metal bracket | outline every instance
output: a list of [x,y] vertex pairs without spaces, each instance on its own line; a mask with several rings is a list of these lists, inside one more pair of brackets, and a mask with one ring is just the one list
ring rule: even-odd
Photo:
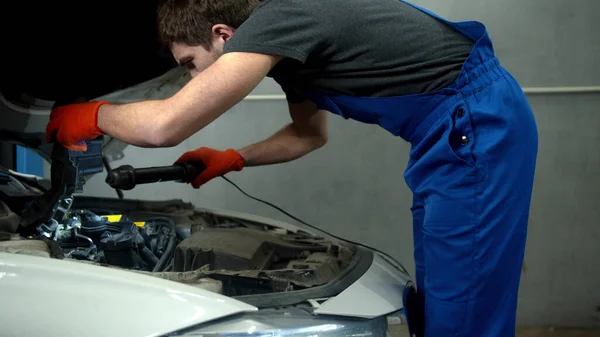
[[52,160],[51,173],[51,188],[39,199],[32,203],[22,216],[21,227],[38,226],[63,220],[67,215],[71,207],[74,194],[83,192],[83,187],[86,181],[86,177],[103,171],[102,153],[103,141],[102,137],[95,139],[86,141],[87,147],[87,152],[68,150],[58,143],[54,143],[51,156]]

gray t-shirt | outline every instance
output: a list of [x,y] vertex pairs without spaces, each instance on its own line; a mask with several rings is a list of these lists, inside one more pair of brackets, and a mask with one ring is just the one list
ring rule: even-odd
[[286,56],[268,75],[280,84],[290,102],[300,102],[305,98],[299,93],[302,89],[332,94],[379,97],[407,95],[433,91],[446,87],[455,80],[475,43],[446,24],[399,0],[264,0],[225,44],[224,52],[253,52]]

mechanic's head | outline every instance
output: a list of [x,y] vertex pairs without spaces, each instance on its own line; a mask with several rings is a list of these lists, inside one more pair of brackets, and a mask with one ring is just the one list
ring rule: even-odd
[[179,64],[187,66],[193,77],[214,63],[222,54],[225,42],[232,36],[234,32],[249,16],[262,0],[162,0],[159,5],[157,16],[158,33],[160,42],[170,49],[175,59]]

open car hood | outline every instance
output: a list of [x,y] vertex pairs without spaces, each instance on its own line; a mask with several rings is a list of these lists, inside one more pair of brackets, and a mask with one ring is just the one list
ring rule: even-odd
[[[50,113],[56,102],[35,98],[22,94],[18,97],[7,97],[0,92],[0,120],[7,121],[0,124],[0,141],[12,142],[34,150],[50,162],[51,145],[45,143],[45,129],[48,122]],[[189,74],[185,68],[178,67],[170,70],[160,76],[130,87],[93,98],[93,100],[106,100],[116,103],[127,103],[151,99],[164,99],[173,95],[190,80]],[[127,144],[108,136],[104,136],[104,154],[110,162],[124,157],[123,151]]]

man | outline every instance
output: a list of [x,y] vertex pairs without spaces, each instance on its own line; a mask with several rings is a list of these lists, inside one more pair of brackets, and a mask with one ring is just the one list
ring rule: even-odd
[[[91,102],[61,107],[52,112],[47,131],[48,140],[55,138],[65,146],[77,150],[86,150],[80,141],[105,134],[139,147],[168,147],[176,145],[203,128],[240,101],[267,76],[275,78],[287,95],[292,122],[265,140],[238,150],[200,149],[183,154],[178,161],[203,160],[207,170],[191,182],[196,189],[215,177],[250,166],[266,165],[291,161],[323,146],[327,140],[327,113],[377,125],[411,144],[409,164],[404,173],[406,182],[414,194],[413,217],[417,288],[425,307],[425,336],[514,336],[518,290],[526,240],[527,225],[538,144],[536,124],[527,100],[515,79],[500,65],[485,27],[479,22],[451,23],[423,9],[399,0],[165,0],[158,12],[158,26],[161,38],[168,45],[179,64],[188,67],[193,79],[171,98],[118,105],[107,102]],[[420,330],[414,321],[409,323],[413,331]]]

